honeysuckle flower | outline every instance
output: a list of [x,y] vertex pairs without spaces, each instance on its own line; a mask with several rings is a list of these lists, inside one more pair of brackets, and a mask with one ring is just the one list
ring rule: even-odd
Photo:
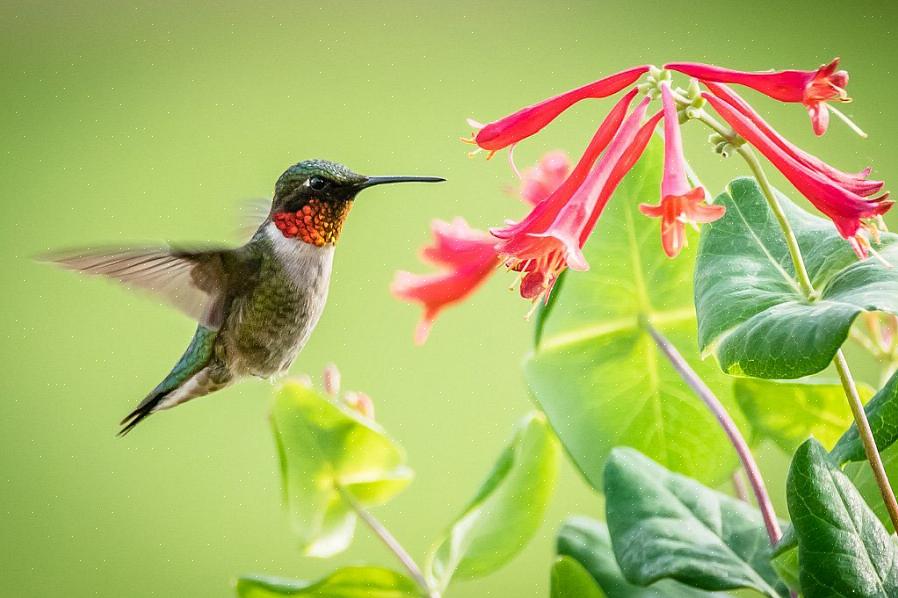
[[563,183],[570,171],[570,163],[566,153],[559,150],[546,153],[536,165],[523,171],[520,184],[519,195],[524,201],[532,206],[536,205],[546,198]]
[[469,124],[477,130],[471,138],[462,140],[479,146],[477,151],[484,150],[489,151],[488,158],[498,151],[535,134],[570,107],[581,100],[592,98],[596,99],[610,96],[619,92],[634,82],[648,70],[649,66],[638,66],[609,76],[526,107],[498,120],[483,125],[470,119]]
[[640,204],[638,209],[647,216],[661,218],[661,235],[663,248],[668,257],[675,258],[686,244],[685,223],[694,225],[716,221],[726,213],[724,206],[705,204],[705,193],[702,187],[692,187],[688,181],[677,112],[677,108],[668,83],[662,83],[661,87],[664,121],[664,138],[665,146],[663,175],[661,185],[661,200],[658,205]]
[[847,173],[835,168],[816,157],[802,150],[784,138],[763,119],[747,102],[726,85],[712,82],[704,83],[712,93],[724,100],[754,123],[758,129],[785,152],[802,164],[824,175],[846,189],[861,196],[865,197],[876,193],[881,190],[884,184],[882,181],[868,180],[871,169],[867,168],[858,173]]
[[734,131],[755,147],[819,210],[832,219],[839,233],[850,242],[859,257],[865,258],[871,246],[868,240],[858,233],[862,226],[876,236],[876,220],[890,209],[894,202],[889,200],[887,192],[875,198],[866,198],[852,192],[816,170],[802,163],[780,147],[751,120],[725,100],[707,92],[703,92],[702,96],[732,127]]
[[488,233],[471,228],[463,218],[456,218],[450,223],[435,219],[432,224],[433,244],[424,248],[422,258],[446,269],[442,272],[420,275],[403,271],[397,272],[390,290],[396,297],[408,301],[421,303],[424,308],[423,316],[416,330],[415,339],[416,344],[423,344],[426,340],[433,322],[442,309],[467,297],[482,284],[498,264],[494,248],[495,240]]
[[[657,114],[644,125],[640,126],[650,100],[647,96],[622,123],[620,119],[632,99],[632,93],[618,103],[596,132],[586,151],[570,175],[554,193],[540,203],[519,223],[512,223],[502,228],[491,231],[500,241],[495,248],[505,265],[521,272],[520,292],[523,297],[535,300],[542,296],[547,298],[560,273],[568,267],[578,270],[588,270],[588,265],[582,253],[582,248],[597,219],[617,185],[642,153],[662,113]],[[596,162],[598,155],[607,145],[607,149]]]
[[[665,67],[707,82],[734,83],[749,87],[779,101],[801,103],[806,107],[810,116],[815,134],[823,135],[828,127],[829,119],[829,111],[826,101],[850,102],[846,89],[849,77],[846,71],[838,70],[839,58],[812,71],[794,70],[755,72],[738,71],[701,63],[668,63]],[[833,109],[842,118],[841,113]]]

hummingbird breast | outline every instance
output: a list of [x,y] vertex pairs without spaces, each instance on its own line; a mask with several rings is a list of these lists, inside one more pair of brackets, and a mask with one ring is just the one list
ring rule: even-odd
[[235,297],[221,334],[223,358],[236,376],[251,375],[268,378],[285,372],[308,340],[322,313],[326,303],[332,267],[334,244],[318,246],[293,238],[287,238],[272,224],[268,224],[259,233],[256,240],[263,250],[258,284],[244,296]]

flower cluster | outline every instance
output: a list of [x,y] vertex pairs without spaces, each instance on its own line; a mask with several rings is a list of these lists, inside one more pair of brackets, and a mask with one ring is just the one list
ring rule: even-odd
[[[611,97],[631,87],[610,109],[572,170],[559,152],[548,153],[538,165],[521,173],[521,196],[532,208],[522,219],[490,229],[490,234],[472,229],[460,218],[450,224],[436,220],[433,226],[434,244],[424,250],[424,258],[446,268],[444,272],[427,275],[398,272],[392,292],[401,299],[422,303],[426,311],[415,340],[423,342],[436,315],[445,307],[463,299],[481,285],[497,265],[518,272],[520,295],[535,304],[546,299],[564,269],[585,270],[589,267],[581,250],[619,183],[640,157],[663,119],[664,169],[657,204],[641,203],[638,208],[646,216],[661,219],[661,247],[670,258],[676,257],[686,244],[685,224],[696,226],[722,218],[725,207],[710,203],[703,187],[691,181],[680,133],[681,121],[701,117],[705,104],[713,108],[732,129],[724,138],[735,145],[750,144],[766,157],[815,207],[830,218],[861,259],[872,252],[884,214],[893,204],[882,190],[883,182],[869,179],[870,168],[854,173],[843,172],[795,146],[768,124],[743,98],[725,84],[733,84],[751,88],[781,102],[804,104],[818,136],[828,128],[830,111],[863,133],[827,102],[847,102],[848,73],[838,69],[838,58],[812,71],[743,72],[699,63],[669,63],[662,70],[646,65],[628,69],[521,109],[486,125],[468,121],[478,130],[466,141],[491,155],[506,148],[510,155],[516,144],[536,134],[576,102]],[[670,80],[673,70],[691,78],[687,90],[674,88]],[[661,110],[648,117],[651,101],[660,98]]]

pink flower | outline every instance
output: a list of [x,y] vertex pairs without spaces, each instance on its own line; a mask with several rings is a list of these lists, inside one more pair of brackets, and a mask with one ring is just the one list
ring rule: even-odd
[[870,242],[857,233],[861,227],[873,227],[863,221],[881,216],[889,210],[894,202],[888,200],[888,193],[869,199],[850,191],[819,171],[802,162],[780,146],[754,122],[734,106],[723,99],[704,91],[702,95],[721,116],[733,127],[734,131],[755,147],[818,209],[832,219],[839,233],[850,242],[860,258],[866,257]]
[[661,186],[661,201],[659,205],[640,204],[639,208],[642,213],[650,217],[660,217],[662,221],[661,228],[662,246],[668,257],[675,258],[686,244],[685,229],[684,223],[694,224],[712,222],[724,216],[725,210],[724,206],[706,204],[704,189],[700,187],[694,188],[689,185],[686,173],[686,164],[683,151],[676,104],[667,83],[663,83],[661,88],[664,118],[665,146],[664,171]]
[[[509,223],[503,228],[491,230],[500,240],[495,248],[506,265],[522,273],[520,292],[523,297],[535,300],[541,296],[547,298],[560,273],[567,267],[579,270],[589,269],[581,249],[604,207],[619,182],[643,152],[660,117],[661,112],[640,127],[650,99],[646,97],[626,120],[621,119],[633,97],[632,92],[618,103],[602,124],[571,174],[554,193],[539,204],[520,223]],[[597,156],[607,145],[607,149],[596,162]]]
[[787,70],[783,71],[753,72],[738,71],[700,63],[669,63],[664,68],[675,70],[706,82],[734,83],[750,87],[779,101],[801,103],[806,107],[811,118],[814,130],[818,136],[825,133],[829,122],[829,113],[826,102],[830,100],[845,102],[851,101],[845,89],[848,82],[848,73],[843,70],[837,70],[840,58],[836,58],[828,64],[823,65],[815,71]]
[[424,313],[415,333],[415,344],[424,344],[435,319],[441,310],[466,298],[483,283],[498,264],[494,248],[495,240],[487,233],[471,228],[463,218],[457,218],[450,223],[436,219],[432,224],[434,243],[422,250],[422,259],[444,267],[446,271],[425,275],[419,275],[402,271],[396,273],[391,290],[396,297],[408,301],[421,303],[424,308]]
[[565,152],[557,150],[545,154],[536,165],[523,171],[519,192],[521,198],[533,207],[551,195],[562,183],[566,179],[570,169],[570,163]]
[[539,131],[572,105],[584,99],[608,97],[617,93],[636,81],[641,75],[648,71],[649,66],[639,66],[609,76],[521,109],[514,113],[496,121],[483,125],[472,121],[468,122],[480,130],[471,138],[463,140],[477,145],[480,149],[490,151],[488,158],[500,150],[533,135]]
[[704,83],[713,94],[721,98],[749,119],[765,135],[781,149],[803,165],[822,174],[849,191],[865,197],[876,193],[881,190],[884,184],[882,181],[870,180],[866,178],[872,170],[868,167],[859,173],[846,173],[835,168],[816,157],[803,151],[784,138],[763,119],[747,102],[726,85],[710,82]]

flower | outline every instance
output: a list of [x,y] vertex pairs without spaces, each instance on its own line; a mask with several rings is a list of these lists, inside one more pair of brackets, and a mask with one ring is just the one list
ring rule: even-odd
[[692,188],[688,183],[676,105],[668,84],[663,82],[661,87],[664,119],[665,146],[664,169],[661,187],[661,201],[659,205],[640,204],[639,208],[642,213],[650,217],[658,217],[662,219],[661,228],[662,246],[668,257],[675,258],[686,244],[685,229],[684,222],[693,224],[713,222],[724,215],[726,209],[722,206],[705,204],[705,190],[701,187]]
[[434,243],[422,250],[422,259],[447,268],[444,272],[425,275],[418,275],[403,271],[397,272],[391,287],[392,292],[397,298],[423,304],[425,311],[415,333],[415,344],[423,344],[436,317],[442,309],[467,297],[482,284],[498,264],[494,248],[495,240],[485,232],[471,228],[463,218],[456,218],[450,223],[435,219],[432,224]]
[[545,154],[536,165],[523,171],[519,191],[520,197],[531,206],[535,206],[550,195],[554,190],[558,188],[570,172],[570,163],[565,152],[557,150]]
[[471,138],[462,140],[478,146],[478,150],[488,150],[490,158],[496,151],[513,145],[522,140],[535,134],[575,103],[588,98],[603,98],[616,94],[634,82],[650,68],[645,65],[623,71],[523,108],[514,113],[485,125],[469,119],[469,123],[478,130]]
[[[541,202],[519,223],[507,223],[505,227],[490,231],[501,240],[495,248],[506,266],[522,272],[520,292],[523,297],[534,300],[542,296],[547,299],[560,273],[568,267],[578,270],[588,270],[588,265],[582,253],[582,248],[604,207],[619,182],[641,155],[662,113],[657,114],[644,125],[640,126],[650,100],[647,96],[623,122],[622,117],[635,94],[631,92],[616,105],[600,126],[574,170],[552,195]],[[607,145],[607,149],[596,162],[599,154]]]
[[757,124],[725,100],[707,92],[703,92],[702,96],[733,127],[734,131],[759,150],[790,182],[801,193],[818,209],[832,219],[839,233],[850,242],[859,257],[866,258],[869,242],[857,232],[862,226],[875,232],[875,226],[870,221],[886,213],[895,202],[888,200],[888,193],[869,199],[851,191],[817,170],[806,165],[791,155],[766,134]]
[[808,110],[816,136],[823,135],[828,127],[829,115],[826,101],[850,102],[846,89],[849,77],[845,70],[837,70],[840,58],[836,58],[828,64],[823,65],[814,71],[790,70],[762,72],[752,72],[738,71],[700,63],[669,63],[664,68],[675,70],[706,82],[735,83],[752,88],[770,97],[783,102],[802,103]]
[[726,85],[710,82],[704,83],[712,93],[724,100],[754,123],[758,129],[785,152],[805,166],[817,171],[851,192],[865,197],[876,193],[881,190],[884,184],[882,181],[866,180],[872,169],[867,168],[858,173],[846,173],[835,168],[816,157],[803,151],[784,138],[775,130],[742,98]]

